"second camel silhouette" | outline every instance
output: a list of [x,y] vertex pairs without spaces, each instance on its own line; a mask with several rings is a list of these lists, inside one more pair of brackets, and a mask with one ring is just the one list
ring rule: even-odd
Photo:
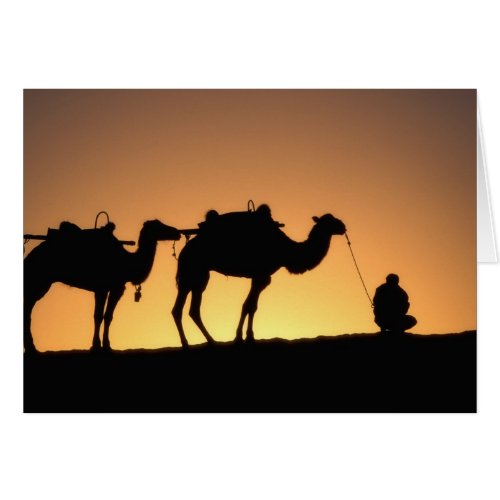
[[[96,230],[83,230],[71,223],[63,222],[59,230],[52,230],[49,237],[29,254],[24,261],[24,347],[26,352],[36,352],[31,331],[31,315],[33,307],[48,291],[54,282],[61,282],[68,285],[93,292],[95,296],[94,327],[92,350],[110,350],[109,330],[115,308],[124,292],[126,282],[132,282],[135,286],[143,283],[151,271],[158,241],[177,240],[181,237],[178,230],[164,224],[158,220],[145,221],[139,236],[138,248],[135,253],[129,253],[112,233],[114,224]],[[100,339],[100,328],[104,319],[104,327],[102,345]]]
[[246,337],[248,341],[254,340],[253,322],[260,294],[271,283],[271,275],[283,266],[292,274],[301,274],[316,267],[327,254],[332,236],[345,234],[346,228],[343,222],[329,214],[313,218],[315,224],[304,242],[295,242],[278,228],[282,225],[272,220],[269,207],[263,205],[254,212],[237,212],[220,215],[213,211],[208,212],[206,221],[200,225],[199,234],[188,242],[179,255],[177,276],[178,294],[172,312],[183,347],[188,347],[188,342],[182,325],[182,313],[188,294],[192,294],[189,314],[209,343],[214,341],[202,321],[200,312],[202,295],[209,281],[209,272],[213,270],[225,275],[252,279],[250,292],[244,303],[236,333],[236,341],[242,341],[244,321],[248,318]]

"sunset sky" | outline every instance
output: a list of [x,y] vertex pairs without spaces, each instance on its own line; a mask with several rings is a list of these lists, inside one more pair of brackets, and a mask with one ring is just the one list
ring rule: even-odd
[[[445,333],[476,329],[476,92],[471,90],[351,91],[325,90],[182,90],[25,90],[24,103],[24,233],[44,234],[65,219],[85,228],[93,227],[96,214],[105,209],[116,226],[116,237],[137,240],[143,221],[156,218],[178,228],[195,228],[210,208],[223,212],[245,210],[249,199],[270,205],[274,218],[285,224],[284,231],[294,240],[304,240],[313,224],[311,217],[331,213],[345,223],[352,246],[371,297],[388,273],[399,273],[401,285],[410,295],[410,313],[419,320],[414,333]],[[318,267],[303,275],[291,275],[283,268],[274,275],[272,284],[261,294],[255,325],[256,338],[293,338],[377,331],[371,308],[353,263],[345,237],[334,236],[328,255]],[[143,299],[135,304],[130,283],[116,310],[110,336],[113,349],[150,348],[181,345],[171,314],[176,294],[175,279],[176,266],[171,242],[159,242],[153,271],[143,286]],[[39,350],[81,349],[90,347],[93,330],[93,294],[56,283],[33,311],[32,332]],[[206,327],[218,341],[233,340],[242,304],[249,290],[249,280],[212,274],[201,308]],[[184,322],[190,344],[204,341],[186,312]],[[26,248],[27,254],[38,242],[29,242]],[[177,254],[185,243],[176,243]]]

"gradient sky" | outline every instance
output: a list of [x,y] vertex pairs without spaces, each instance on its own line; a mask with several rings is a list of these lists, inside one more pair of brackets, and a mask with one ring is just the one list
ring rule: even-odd
[[[370,295],[390,271],[400,275],[400,283],[410,296],[410,311],[419,321],[413,333],[447,333],[476,328],[476,92],[472,90],[349,91],[329,90],[226,90],[216,91],[186,90],[26,90],[24,97],[24,232],[42,234],[66,219],[86,228],[93,227],[97,212],[107,210],[120,239],[136,239],[144,221],[155,218],[179,228],[195,227],[211,207],[221,212],[245,210],[249,199],[270,205],[275,219],[285,223],[284,231],[295,240],[304,240],[313,224],[311,216],[330,213],[344,221]],[[255,320],[256,338],[290,338],[377,331],[372,312],[343,236],[335,236],[325,261],[312,271],[298,277],[281,268],[261,296]],[[130,283],[116,310],[109,339],[115,349],[181,345],[170,312],[176,296],[175,279],[176,266],[170,242],[160,242],[152,273],[143,286],[143,299],[135,304]],[[35,343],[40,350],[89,348],[93,330],[93,294],[56,283],[34,309],[32,327]],[[205,324],[216,340],[232,340],[250,281],[212,273],[201,309]],[[191,344],[204,341],[191,319],[185,314],[186,333]],[[29,252],[37,242],[29,242],[25,251]],[[178,253],[183,241],[176,243]]]

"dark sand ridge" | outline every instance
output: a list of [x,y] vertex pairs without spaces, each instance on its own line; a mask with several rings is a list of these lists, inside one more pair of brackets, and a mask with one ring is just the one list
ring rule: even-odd
[[213,346],[203,344],[186,349],[129,350],[97,355],[86,351],[47,352],[24,358],[24,412],[476,412],[476,331],[444,335],[419,335],[405,334],[391,337],[378,334],[357,334],[290,341],[278,339],[257,341],[250,344],[220,344]]

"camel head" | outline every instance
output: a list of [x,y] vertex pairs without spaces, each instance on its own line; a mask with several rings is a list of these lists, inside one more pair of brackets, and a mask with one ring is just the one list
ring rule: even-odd
[[180,240],[181,234],[176,228],[165,225],[161,221],[157,220],[150,220],[145,222],[141,231],[141,236],[146,235],[150,238],[157,241],[172,240]]
[[316,223],[315,228],[321,229],[331,235],[343,235],[346,231],[346,227],[344,223],[330,214],[326,214],[320,217],[312,217],[314,222]]

